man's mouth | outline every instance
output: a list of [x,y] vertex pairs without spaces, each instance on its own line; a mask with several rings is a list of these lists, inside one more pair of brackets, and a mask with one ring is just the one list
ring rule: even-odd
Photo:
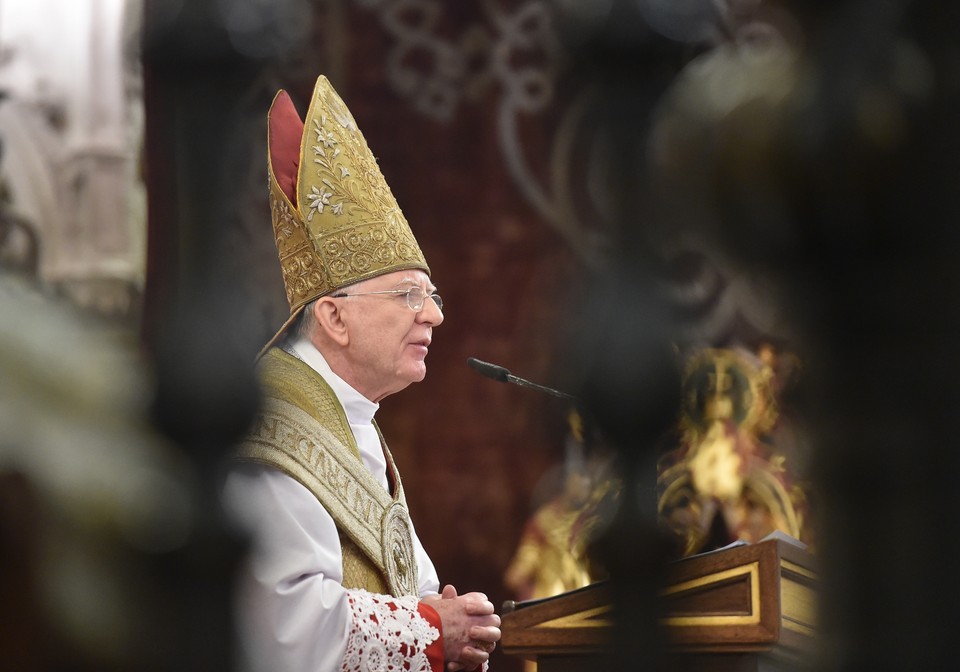
[[410,345],[418,349],[422,349],[425,354],[427,352],[431,341],[430,339],[422,339],[422,340],[411,342]]

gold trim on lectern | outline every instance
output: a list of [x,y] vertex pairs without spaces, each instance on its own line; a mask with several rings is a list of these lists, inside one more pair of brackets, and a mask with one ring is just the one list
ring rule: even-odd
[[688,626],[751,625],[761,623],[760,600],[759,561],[755,561],[748,564],[708,575],[672,586],[663,591],[664,595],[690,591],[738,577],[748,575],[750,588],[750,612],[746,614],[722,614],[687,616],[673,616],[663,619],[669,625]]
[[611,605],[603,605],[603,606],[544,622],[536,626],[539,628],[562,628],[585,627],[610,627],[613,625],[612,621],[605,619],[596,619],[592,617],[607,613],[611,610]]
[[784,628],[810,637],[814,636],[816,617],[816,592],[813,587],[816,577],[813,572],[795,563],[781,559],[781,610]]
[[811,571],[795,563],[785,560],[781,560],[781,565],[784,570],[800,575],[812,581],[816,581],[816,575]]

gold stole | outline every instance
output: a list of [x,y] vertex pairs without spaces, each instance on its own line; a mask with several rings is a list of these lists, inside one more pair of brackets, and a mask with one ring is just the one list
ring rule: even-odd
[[332,390],[323,378],[301,360],[274,347],[262,357],[258,366],[264,398],[251,430],[238,447],[238,459],[271,465],[285,472],[313,493],[335,521],[340,535],[343,558],[344,586],[399,596],[419,594],[417,569],[413,548],[411,526],[399,473],[381,435],[381,441],[395,488],[393,498],[363,465],[344,411]]

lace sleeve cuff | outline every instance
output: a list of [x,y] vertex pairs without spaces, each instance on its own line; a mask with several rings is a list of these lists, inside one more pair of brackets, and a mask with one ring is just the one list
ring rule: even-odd
[[[433,663],[427,649],[440,638],[440,631],[422,616],[418,608],[419,600],[415,597],[394,598],[361,590],[352,590],[348,592],[351,621],[346,649],[340,672],[431,672]],[[443,664],[441,652],[440,669]]]

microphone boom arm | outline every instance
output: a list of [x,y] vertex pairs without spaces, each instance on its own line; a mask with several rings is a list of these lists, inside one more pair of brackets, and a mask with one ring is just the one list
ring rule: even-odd
[[485,362],[472,357],[467,359],[467,364],[483,375],[499,382],[509,382],[523,387],[527,387],[557,397],[577,401],[576,397],[558,390],[534,383],[514,375],[503,367]]
[[576,398],[569,394],[523,379],[508,373],[506,377],[508,382],[540,391],[553,396],[572,400],[576,400]]

